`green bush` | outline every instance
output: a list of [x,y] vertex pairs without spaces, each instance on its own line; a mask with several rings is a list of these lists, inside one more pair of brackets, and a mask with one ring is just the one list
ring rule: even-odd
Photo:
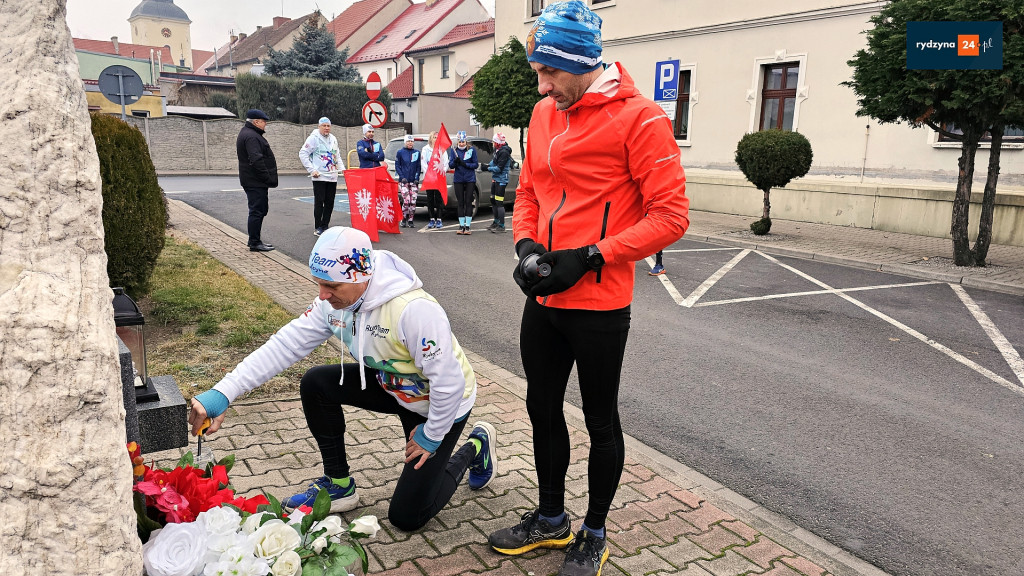
[[108,275],[111,286],[122,286],[130,294],[138,298],[148,292],[150,279],[157,259],[163,247],[167,216],[166,201],[157,180],[157,176],[144,137],[138,129],[113,116],[101,114],[91,114],[92,130],[100,163],[103,203],[102,215],[104,228]]
[[[362,126],[362,107],[367,101],[365,85],[361,84],[303,78],[282,78],[264,75],[241,74],[235,78],[238,110],[261,109],[272,119],[303,124],[317,124],[320,117],[328,116],[336,126]],[[391,97],[385,88],[377,99],[390,109]]]
[[213,107],[222,107],[234,114],[238,115],[238,102],[237,97],[223,92],[215,92],[210,94],[207,101],[207,105]]
[[745,176],[753,185],[764,193],[762,219],[751,225],[751,230],[758,235],[767,234],[771,227],[769,194],[773,187],[785,187],[792,179],[804,176],[810,170],[813,154],[809,141],[801,133],[773,129],[745,134],[739,142],[735,154],[736,163]]

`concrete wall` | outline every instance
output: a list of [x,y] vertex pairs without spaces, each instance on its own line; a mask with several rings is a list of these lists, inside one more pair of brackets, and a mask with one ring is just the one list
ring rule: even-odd
[[[955,184],[945,185],[900,185],[888,183],[850,183],[811,178],[797,179],[784,188],[773,189],[770,194],[772,218],[839,225],[949,238]],[[686,170],[688,195],[692,209],[760,217],[763,204],[763,194],[742,177],[718,171]],[[993,223],[993,243],[1024,246],[1024,189],[1001,187],[997,194]],[[981,206],[983,183],[976,182],[972,189],[969,230],[973,241],[976,235]]]
[[[233,173],[237,171],[236,138],[244,122],[236,119],[226,119],[202,121],[179,117],[166,117],[153,119],[128,118],[129,122],[138,127],[146,138],[155,167],[158,172],[226,172]],[[270,122],[265,132],[273,151],[280,171],[305,171],[298,158],[298,152],[308,135],[315,129],[317,125],[302,125],[284,122]],[[337,138],[348,167],[348,152],[355,149],[356,143],[362,136],[360,127],[348,127],[334,126],[331,133]],[[389,129],[377,131],[376,140],[385,144],[389,139],[404,135],[404,130]]]
[[418,122],[413,128],[420,133],[428,133],[438,129],[443,121],[449,133],[454,134],[461,130],[465,130],[468,135],[474,136],[478,135],[488,137],[493,134],[493,130],[469,125],[469,115],[468,111],[471,106],[470,100],[426,95],[418,98],[415,105],[419,107]]

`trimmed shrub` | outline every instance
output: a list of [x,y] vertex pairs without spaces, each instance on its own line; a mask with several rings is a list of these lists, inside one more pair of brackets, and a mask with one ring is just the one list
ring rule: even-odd
[[221,92],[214,92],[209,95],[207,102],[207,105],[213,107],[221,107],[237,115],[239,114],[238,109],[238,102],[237,97]]
[[157,259],[163,248],[167,216],[166,202],[143,135],[138,129],[111,115],[91,114],[92,130],[100,163],[103,203],[102,213],[107,261],[107,270],[111,286],[121,286],[134,297],[145,295],[149,289],[149,281]]
[[[308,78],[282,78],[265,75],[242,74],[235,78],[238,110],[241,114],[250,109],[261,109],[273,120],[304,124],[317,124],[320,117],[328,116],[335,125],[346,126],[363,125],[362,108],[367,101],[366,89],[364,84],[320,80]],[[378,98],[389,110],[391,105],[391,95],[384,89]]]
[[747,179],[756,187],[764,193],[762,219],[751,225],[751,230],[758,235],[767,234],[771,228],[769,195],[772,187],[785,187],[792,179],[804,176],[810,169],[813,157],[812,150],[808,139],[798,132],[773,129],[745,134],[739,142],[735,154],[736,163]]

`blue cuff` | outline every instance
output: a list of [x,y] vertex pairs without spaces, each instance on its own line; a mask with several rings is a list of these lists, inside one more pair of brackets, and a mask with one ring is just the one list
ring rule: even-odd
[[194,399],[201,403],[206,410],[208,418],[214,418],[224,413],[229,406],[229,402],[225,395],[217,390],[211,389],[194,397]]
[[424,431],[424,425],[420,425],[414,434],[413,439],[417,444],[432,454],[437,450],[441,443],[440,441],[433,441],[426,437]]

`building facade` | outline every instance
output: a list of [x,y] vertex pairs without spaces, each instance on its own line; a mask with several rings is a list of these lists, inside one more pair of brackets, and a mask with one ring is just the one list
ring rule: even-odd
[[149,46],[167,46],[174,64],[184,67],[194,68],[190,32],[191,21],[185,12],[171,0],[142,0],[131,13],[128,20],[131,27],[132,43]]

